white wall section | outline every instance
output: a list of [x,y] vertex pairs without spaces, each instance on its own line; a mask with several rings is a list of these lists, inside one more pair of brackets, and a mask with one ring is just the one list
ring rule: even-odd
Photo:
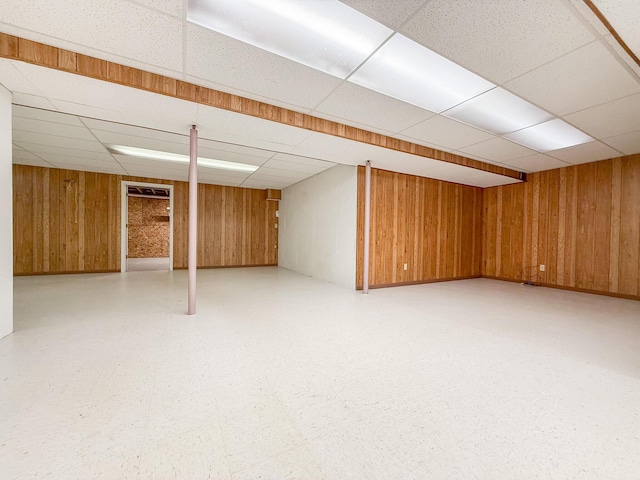
[[356,262],[357,179],[357,167],[340,165],[332,168],[296,184],[283,190],[279,208],[279,266],[319,279],[355,290]]
[[13,274],[12,199],[12,108],[11,104],[12,98],[11,93],[0,84],[0,338],[12,333],[13,329]]

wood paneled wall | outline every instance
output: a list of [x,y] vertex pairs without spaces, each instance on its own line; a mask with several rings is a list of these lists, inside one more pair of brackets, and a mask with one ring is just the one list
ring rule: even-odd
[[[483,236],[483,276],[514,280],[530,279],[537,283],[581,290],[640,297],[640,154],[620,158],[531,174],[526,183],[484,189]],[[541,264],[546,266],[544,272],[538,271]]]
[[[426,282],[449,279],[476,277],[481,275],[482,237],[482,189],[420,177],[372,169],[371,184],[370,253],[370,287]],[[364,215],[364,167],[358,168],[357,288],[362,288],[363,271]],[[408,268],[404,270],[405,262]]]
[[[188,183],[182,182],[15,165],[13,169],[14,195],[14,275],[114,271],[120,271],[121,180],[126,180],[174,185],[174,268],[187,268]],[[266,191],[199,184],[198,245],[198,267],[211,267],[258,265],[277,265],[277,234],[275,213],[279,202],[266,200]]]

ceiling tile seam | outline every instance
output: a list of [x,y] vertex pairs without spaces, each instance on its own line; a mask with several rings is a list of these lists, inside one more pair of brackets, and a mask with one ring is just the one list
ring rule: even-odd
[[574,111],[570,113],[565,114],[558,118],[561,118],[569,123],[565,118],[565,117],[577,114],[595,108],[597,108],[632,97],[636,96],[640,96],[640,92],[636,92],[620,97],[601,103]]
[[[162,92],[136,86],[128,85],[111,81],[107,78],[104,78],[100,76],[89,76],[89,78],[93,78],[102,81],[106,81],[112,83],[116,83],[131,88],[136,88],[158,94],[166,95],[189,102],[196,103],[202,103],[202,100],[198,100],[197,98],[184,98],[184,94],[172,95]],[[441,159],[441,161],[455,164],[469,168],[486,171],[491,171],[491,168],[496,166],[490,164],[480,165],[469,165],[469,161],[474,163],[483,163],[465,157],[461,157],[461,161],[456,162],[452,159],[450,160]],[[21,54],[19,51],[16,57],[11,56],[6,58],[27,63],[30,63],[58,70],[65,71],[68,73],[84,76],[88,76],[88,75],[75,71],[65,70],[55,64],[55,66],[44,64],[42,64],[22,58]],[[347,137],[344,132],[341,133],[336,131],[332,133],[327,133],[330,135],[332,134],[340,138],[358,143],[362,143],[374,145],[374,144],[370,142]],[[311,127],[291,124],[283,121],[275,120],[270,120],[279,123],[294,126],[300,128],[304,128],[321,133],[326,133],[320,130],[320,127]],[[505,169],[503,170],[510,170],[499,173],[493,172],[499,175],[515,178],[519,178],[520,173],[512,169]],[[250,113],[251,112],[236,112],[246,115],[253,116],[257,118],[263,118],[259,115]],[[384,139],[385,145],[387,139],[401,141],[392,137],[381,136],[385,138],[379,140],[381,143]],[[433,154],[440,156],[438,153],[444,154],[443,157],[447,157],[449,154],[445,151],[437,151]],[[427,151],[422,154],[415,154],[418,156],[428,158],[432,158],[432,156],[427,156]],[[383,148],[389,148],[396,151],[402,151],[405,153],[411,153],[388,146],[383,146]],[[45,44],[41,44],[37,42],[33,42],[29,40],[23,39],[24,41],[31,42],[38,45],[48,46]],[[218,105],[209,105],[216,108],[225,108]],[[295,115],[300,113],[293,110],[288,110]],[[379,134],[375,134],[372,132],[367,132],[366,130],[363,132],[379,136]],[[50,47],[59,50],[64,50],[57,47]],[[343,127],[346,125],[337,124],[338,127]],[[195,89],[199,86],[191,84]],[[413,145],[409,145],[405,148],[411,148]],[[225,94],[232,97],[235,95],[229,94]],[[316,117],[311,117],[311,120],[318,118]],[[20,40],[20,37],[14,37],[19,40]],[[107,64],[114,63],[107,61]],[[282,108],[280,107],[274,106],[274,108]],[[207,87],[202,87],[200,88],[207,89]],[[269,120],[266,117],[262,119]],[[299,114],[304,117],[304,114]],[[231,111],[235,110],[227,109]],[[454,156],[458,157],[460,156],[456,155]],[[249,101],[253,100],[247,99]]]
[[[523,73],[510,78],[499,85],[506,90],[508,90],[512,93],[505,85],[515,80],[517,80],[538,70],[548,65],[576,52],[593,44],[598,42],[602,43],[605,41],[601,38],[596,38],[577,47],[565,53],[543,63]],[[543,108],[538,105],[535,105],[541,108]]]
[[[19,76],[25,80],[33,89],[33,90],[38,92],[40,97],[44,98],[48,98],[30,81],[30,79],[21,72],[14,63],[12,60],[10,63],[11,68],[13,68]],[[25,92],[17,92],[20,93],[26,94]]]
[[129,174],[129,173],[126,168],[122,165],[114,155],[110,153],[109,149],[104,145],[90,127],[87,126],[82,117],[78,116],[75,117],[85,126],[85,127],[96,140],[97,141],[101,144],[110,155],[112,159],[116,162],[125,173]]

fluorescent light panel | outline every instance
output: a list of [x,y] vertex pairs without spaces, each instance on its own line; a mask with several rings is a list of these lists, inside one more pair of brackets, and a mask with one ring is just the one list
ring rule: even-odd
[[438,113],[445,111],[494,87],[495,85],[406,37],[396,34],[350,77],[349,81],[417,106]]
[[[107,148],[113,153],[142,158],[178,163],[190,163],[190,157],[186,155],[127,146],[115,145],[108,145]],[[259,166],[234,162],[198,157],[198,166],[216,169],[235,171],[251,173],[257,170]]]
[[189,21],[305,65],[344,79],[386,39],[392,34],[392,30],[337,0],[309,1],[289,0],[189,0],[187,15]]
[[542,153],[585,143],[593,140],[593,138],[560,119],[556,119],[530,127],[505,135],[503,137]]
[[497,87],[465,102],[443,113],[447,117],[454,119],[499,135],[506,134],[553,119],[554,116],[519,97],[501,88]]

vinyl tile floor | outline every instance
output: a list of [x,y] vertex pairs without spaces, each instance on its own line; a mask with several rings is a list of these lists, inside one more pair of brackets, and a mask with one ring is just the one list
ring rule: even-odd
[[4,479],[290,479],[313,480],[379,479],[384,480],[449,479],[640,479],[640,302],[481,279],[374,290],[368,296],[275,267],[205,270],[198,272],[198,314],[186,316],[186,275],[185,271],[26,277],[15,278],[15,333],[0,340],[0,477]]

